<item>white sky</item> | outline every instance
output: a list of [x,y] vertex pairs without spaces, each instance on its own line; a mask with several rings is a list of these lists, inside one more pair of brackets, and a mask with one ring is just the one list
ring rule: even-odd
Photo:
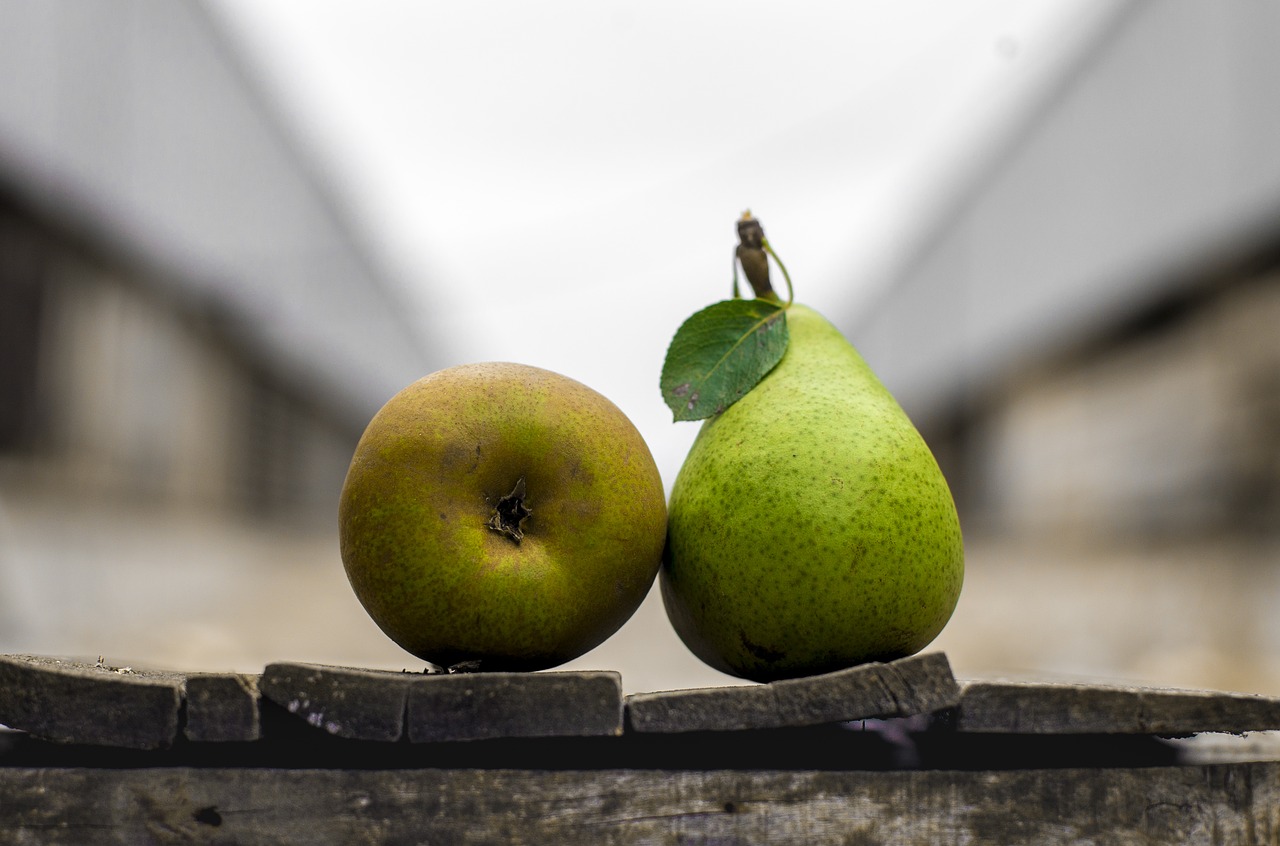
[[657,388],[665,346],[684,317],[729,293],[734,222],[745,207],[757,214],[796,283],[797,297],[841,323],[875,290],[935,207],[972,168],[992,138],[1043,81],[1108,0],[870,0],[781,4],[756,2],[457,2],[297,0],[210,0],[240,42],[311,159],[324,172],[360,236],[389,271],[445,356],[437,366],[480,360],[514,360],[558,370],[610,396],[640,426],[670,486],[697,424],[673,424]]

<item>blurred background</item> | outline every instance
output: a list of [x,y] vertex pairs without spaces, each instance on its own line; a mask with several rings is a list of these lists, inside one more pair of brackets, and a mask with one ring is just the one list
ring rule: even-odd
[[[337,550],[335,504],[354,442],[377,407],[420,374],[467,361],[510,359],[561,371],[610,396],[642,430],[670,487],[697,426],[673,423],[656,387],[667,342],[686,315],[729,294],[735,218],[750,207],[792,273],[799,299],[829,316],[862,352],[926,435],[952,485],[967,538],[967,582],[954,618],[937,642],[961,677],[1012,674],[1280,693],[1280,100],[1280,3],[1251,0],[896,0],[778,5],[752,2],[339,3],[332,0],[119,0],[113,3],[0,1],[0,386],[0,649],[194,670],[257,670],[273,659],[420,669],[366,617],[347,585]],[[655,593],[620,633],[570,667],[619,669],[629,692],[732,682],[693,659],[671,631]]]

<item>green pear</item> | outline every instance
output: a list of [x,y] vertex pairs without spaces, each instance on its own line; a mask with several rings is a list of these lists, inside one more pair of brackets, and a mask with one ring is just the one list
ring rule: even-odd
[[576,381],[547,370],[511,363],[482,363],[446,369],[422,378],[397,394],[372,418],[357,446],[341,492],[339,511],[340,549],[347,576],[360,602],[380,628],[406,651],[441,667],[487,670],[535,670],[558,665],[581,655],[614,633],[636,610],[656,578],[665,538],[666,504],[662,481],[647,445],[626,415],[604,396]]
[[940,633],[955,609],[963,578],[963,545],[957,513],[947,484],[932,454],[907,416],[850,343],[831,324],[810,308],[791,304],[786,315],[791,339],[780,362],[746,395],[703,424],[674,483],[669,503],[668,542],[659,582],[670,621],[689,649],[713,668],[744,678],[765,681],[829,672],[865,662],[890,660],[917,653]]

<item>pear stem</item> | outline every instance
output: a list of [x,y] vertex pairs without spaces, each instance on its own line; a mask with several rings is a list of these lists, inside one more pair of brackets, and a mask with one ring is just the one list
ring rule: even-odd
[[737,224],[739,243],[735,250],[735,260],[733,268],[733,297],[739,298],[739,291],[737,270],[739,263],[756,298],[778,303],[782,302],[771,284],[768,262],[770,256],[776,261],[787,283],[788,295],[784,307],[790,305],[794,297],[792,282],[785,267],[765,238],[761,224],[746,210]]

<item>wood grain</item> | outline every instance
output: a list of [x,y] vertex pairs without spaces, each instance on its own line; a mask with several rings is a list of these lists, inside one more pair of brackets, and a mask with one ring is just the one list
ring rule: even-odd
[[248,742],[258,740],[261,736],[260,699],[257,674],[201,673],[187,676],[185,685],[186,701],[186,720],[182,731],[186,739],[195,742]]
[[164,749],[177,739],[185,678],[180,674],[112,666],[60,658],[25,655],[0,655],[0,724],[63,743],[103,745],[139,749]]
[[481,673],[417,676],[410,683],[407,715],[409,739],[413,742],[465,741],[506,737],[513,738],[615,736],[623,732],[623,703],[621,677],[617,672]]
[[298,770],[190,768],[143,769],[0,769],[0,843],[107,844],[227,843],[390,844],[447,843],[562,844],[719,844],[742,843],[865,844],[898,843],[1177,844],[1274,844],[1280,832],[1280,763],[1108,770],[914,771],[900,772],[404,770]]
[[1036,734],[1148,734],[1172,736],[1209,732],[1242,732],[1280,729],[1280,699],[1247,694],[1101,685],[974,681],[963,685],[960,704],[954,716],[954,728],[967,732]]
[[901,717],[926,714],[956,705],[961,697],[945,654],[933,653],[886,663],[870,663],[827,674],[755,685],[703,688],[631,695],[627,700],[628,724],[634,731],[648,733],[719,731],[797,727],[881,717]]

